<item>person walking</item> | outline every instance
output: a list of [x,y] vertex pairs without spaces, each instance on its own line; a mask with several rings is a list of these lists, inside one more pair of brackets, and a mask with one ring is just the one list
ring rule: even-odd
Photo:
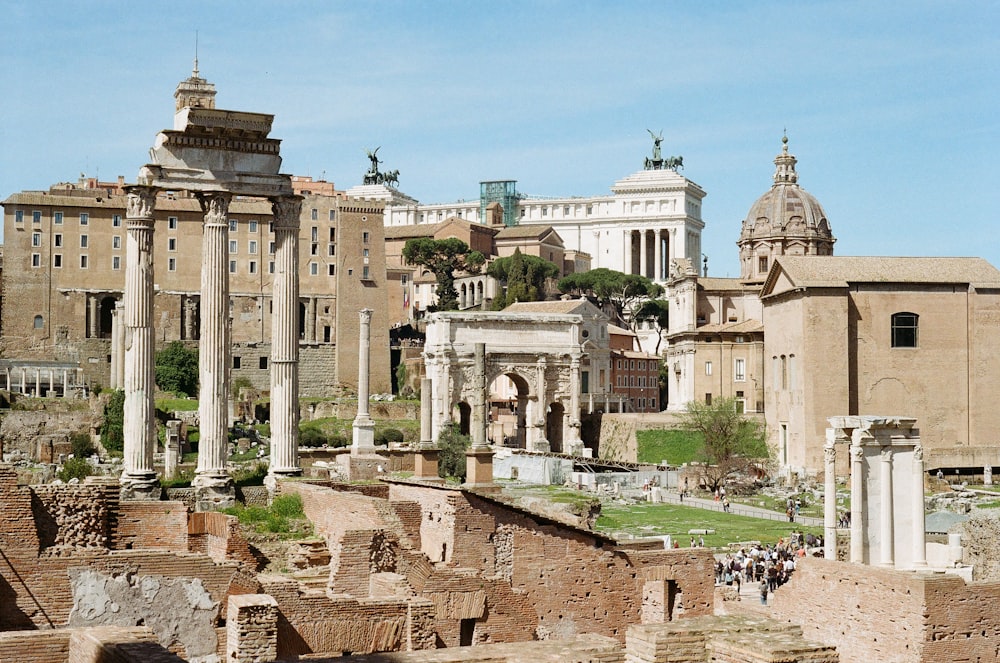
[[761,605],[767,606],[768,594],[768,583],[761,580],[760,585],[760,599]]

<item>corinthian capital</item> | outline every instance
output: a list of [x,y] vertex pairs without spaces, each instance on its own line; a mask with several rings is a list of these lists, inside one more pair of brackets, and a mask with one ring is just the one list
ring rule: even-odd
[[275,230],[297,230],[299,226],[299,221],[302,199],[300,196],[285,196],[283,197],[271,199],[273,219],[273,225]]
[[836,451],[835,446],[829,445],[824,447],[824,454],[825,462],[829,464],[835,462],[836,456]]
[[365,308],[359,311],[360,317],[360,322],[363,324],[370,324],[372,318],[373,310]]
[[126,187],[126,214],[127,218],[151,218],[155,207],[157,188],[148,186],[137,186],[132,186]]
[[228,192],[205,192],[196,194],[202,210],[204,214],[204,222],[210,224],[227,224],[228,207],[232,197],[232,194]]

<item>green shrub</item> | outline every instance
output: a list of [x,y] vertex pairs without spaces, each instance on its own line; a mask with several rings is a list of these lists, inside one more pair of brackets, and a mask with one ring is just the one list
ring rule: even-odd
[[378,445],[383,445],[387,446],[394,443],[398,444],[404,442],[404,435],[402,431],[395,428],[387,428],[375,433],[375,443]]
[[443,478],[456,478],[464,481],[466,475],[466,461],[465,452],[471,445],[471,439],[467,436],[461,434],[457,424],[451,423],[441,430],[438,439],[439,455],[438,470],[439,476]]
[[316,427],[304,427],[300,428],[299,439],[300,446],[313,448],[322,446],[327,443],[327,437],[323,431]]
[[81,480],[94,474],[94,468],[83,458],[72,458],[67,460],[57,474],[58,478],[64,482],[68,482],[73,478]]
[[288,518],[297,518],[304,517],[304,512],[303,503],[300,495],[296,494],[280,495],[274,498],[270,509],[277,515]]
[[351,440],[346,435],[339,433],[333,433],[327,437],[329,447],[338,448],[348,446],[351,444]]
[[70,440],[73,454],[75,458],[85,458],[94,454],[96,450],[89,433],[85,431],[80,431],[71,435]]
[[102,444],[108,452],[124,452],[124,440],[123,419],[125,394],[123,390],[116,390],[104,407],[104,418],[100,431]]
[[252,486],[263,485],[263,481],[268,472],[268,464],[265,462],[258,462],[249,467],[241,467],[234,470],[232,474],[234,485],[239,486]]
[[174,341],[155,354],[155,382],[160,389],[178,394],[187,394],[196,395],[198,391],[199,369],[198,350],[190,349],[181,341]]

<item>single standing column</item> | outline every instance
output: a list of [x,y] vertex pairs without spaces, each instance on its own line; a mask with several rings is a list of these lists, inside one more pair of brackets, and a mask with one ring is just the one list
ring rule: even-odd
[[574,455],[583,455],[583,444],[580,432],[581,425],[580,416],[581,362],[581,357],[579,353],[573,353],[570,358],[570,399],[569,426],[567,442],[564,446],[564,452]]
[[41,375],[40,368],[36,367],[35,372],[35,397],[42,397],[41,384]]
[[662,268],[663,252],[663,244],[661,234],[662,230],[658,229],[653,231],[654,237],[655,252],[654,257],[654,280],[660,281],[664,280]]
[[[156,198],[156,188],[144,186],[127,186],[126,241],[126,268],[124,294],[124,325],[127,332],[123,378],[124,396],[123,428],[124,440],[124,468],[121,480],[123,497],[152,497],[156,490],[156,475],[152,465],[155,445],[154,369],[155,337],[153,327],[153,288],[154,282],[153,237],[154,225],[153,214]],[[68,383],[64,381],[64,391],[68,389]]]
[[199,430],[200,434],[197,470],[193,485],[199,488],[228,488],[232,484],[227,472],[229,379],[231,350],[229,316],[228,223],[228,206],[232,195],[226,192],[197,193],[204,214],[201,279],[201,330],[199,344]]
[[890,567],[894,566],[894,560],[893,533],[894,529],[893,518],[893,484],[892,479],[893,451],[891,445],[883,445],[880,451],[881,460],[880,477],[880,513],[881,565]]
[[374,453],[374,421],[370,418],[369,411],[370,330],[371,319],[373,311],[369,309],[361,309],[360,315],[359,369],[358,374],[358,410],[353,425],[353,435],[352,454]]
[[913,488],[912,492],[913,526],[913,566],[919,568],[927,566],[926,555],[924,488],[924,466],[922,445],[917,444],[914,448],[912,459]]
[[55,386],[54,379],[54,370],[50,367],[48,370],[48,389],[49,393],[54,395],[55,391],[54,386]]
[[312,343],[316,342],[316,331],[317,301],[315,297],[310,297],[307,303],[305,321],[305,332],[304,336],[306,341]]
[[100,329],[99,298],[97,294],[88,295],[89,322],[88,337],[91,338],[98,338]]
[[427,448],[435,446],[432,429],[433,423],[433,381],[429,378],[421,378],[421,407],[420,448]]
[[299,359],[298,320],[299,292],[298,239],[301,198],[296,196],[272,200],[273,224],[275,236],[275,268],[272,303],[271,412],[271,451],[269,476],[286,476],[302,474],[298,454],[299,438],[299,388],[298,363]]
[[864,484],[864,451],[861,445],[859,435],[860,431],[854,431],[852,436],[851,457],[852,464],[851,479],[851,562],[860,564],[864,563],[864,532],[863,511],[865,497]]
[[118,355],[116,383],[118,389],[122,389],[124,384],[125,355],[126,349],[126,327],[123,323],[124,319],[124,302],[118,299],[115,304],[115,311],[117,314],[118,323],[117,340],[117,351]]
[[475,343],[474,350],[473,385],[475,393],[471,418],[471,440],[473,448],[487,446],[487,412],[488,402],[486,378],[486,343]]
[[824,509],[824,559],[836,560],[837,543],[836,512],[836,488],[835,465],[836,456],[835,439],[836,430],[829,427],[826,431],[826,443],[824,449],[825,472]]
[[120,339],[118,335],[121,323],[120,312],[117,301],[112,311],[111,340],[110,365],[109,387],[114,390],[121,388],[118,381],[119,353]]

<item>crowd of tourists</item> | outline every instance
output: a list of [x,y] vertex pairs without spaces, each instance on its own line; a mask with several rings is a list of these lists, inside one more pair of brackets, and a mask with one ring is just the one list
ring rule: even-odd
[[[796,567],[796,560],[806,555],[806,543],[801,532],[793,532],[787,540],[781,539],[774,545],[753,544],[748,548],[742,548],[736,553],[730,553],[716,561],[716,584],[734,586],[738,594],[743,583],[759,583],[759,587],[761,604],[766,605],[769,594],[789,580]],[[823,541],[810,535],[813,542],[821,545]]]

